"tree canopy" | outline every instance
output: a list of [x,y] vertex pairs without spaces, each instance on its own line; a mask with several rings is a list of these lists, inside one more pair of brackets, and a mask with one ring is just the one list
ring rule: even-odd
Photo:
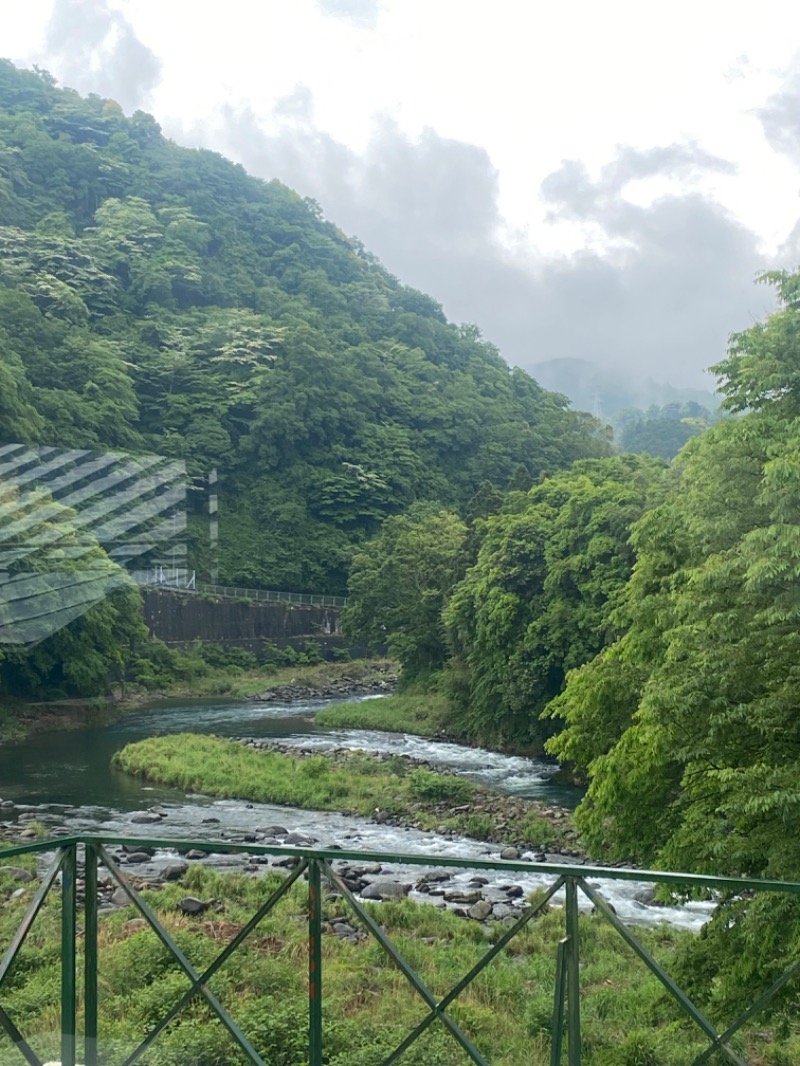
[[555,753],[581,762],[592,781],[577,817],[593,846],[606,848],[612,857],[631,857],[672,866],[774,877],[798,877],[800,856],[796,844],[800,735],[796,710],[800,684],[797,623],[800,616],[800,490],[797,349],[798,322],[797,276],[780,275],[777,279],[783,309],[732,339],[729,356],[716,367],[729,410],[748,411],[740,418],[722,422],[688,445],[673,468],[664,500],[637,523],[632,540],[639,557],[621,609],[630,626],[616,643],[570,677],[558,706],[569,725],[549,746]]

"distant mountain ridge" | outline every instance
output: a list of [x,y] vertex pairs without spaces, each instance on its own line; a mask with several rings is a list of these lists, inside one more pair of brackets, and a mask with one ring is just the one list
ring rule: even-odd
[[677,387],[665,382],[659,383],[652,380],[638,381],[621,371],[602,367],[588,359],[574,358],[546,360],[536,363],[533,369],[537,380],[546,388],[567,396],[577,409],[584,410],[604,421],[612,421],[617,413],[625,408],[633,407],[644,410],[653,405],[662,406],[673,403],[695,402],[712,411],[719,405],[719,399],[713,391],[686,387]]

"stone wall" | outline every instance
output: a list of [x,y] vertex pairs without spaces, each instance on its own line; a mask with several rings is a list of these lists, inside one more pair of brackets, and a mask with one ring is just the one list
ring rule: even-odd
[[291,646],[298,647],[311,638],[319,643],[323,649],[348,646],[339,628],[340,608],[297,605],[285,603],[266,603],[163,589],[143,589],[144,619],[152,633],[168,645],[181,646],[197,640],[244,647],[257,653],[266,639],[280,647]]

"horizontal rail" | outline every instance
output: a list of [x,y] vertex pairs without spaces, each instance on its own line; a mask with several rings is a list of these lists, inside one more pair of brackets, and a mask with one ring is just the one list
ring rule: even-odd
[[[133,1065],[186,1007],[199,998],[215,1014],[248,1062],[267,1066],[258,1049],[207,984],[281,898],[306,877],[308,940],[308,1066],[321,1066],[325,1060],[323,1002],[323,882],[334,891],[356,921],[387,956],[428,1011],[383,1060],[383,1066],[400,1061],[405,1051],[436,1021],[461,1048],[469,1062],[490,1066],[489,1056],[448,1010],[453,1003],[560,890],[564,891],[564,937],[557,943],[550,1066],[560,1066],[564,1047],[569,1066],[581,1066],[581,937],[578,911],[580,895],[592,903],[599,918],[608,923],[705,1038],[706,1045],[692,1061],[699,1066],[715,1053],[733,1066],[749,1066],[741,1051],[729,1041],[782,987],[800,975],[800,961],[787,959],[785,972],[721,1032],[684,993],[589,879],[604,881],[642,881],[717,894],[770,892],[800,896],[800,883],[666,871],[440,856],[379,851],[348,850],[106,834],[78,834],[8,846],[0,851],[0,866],[22,856],[56,852],[55,860],[41,880],[19,928],[7,945],[0,945],[0,1025],[26,1062],[41,1066],[30,1039],[19,1030],[3,997],[4,984],[48,893],[61,889],[61,1066],[74,1066],[82,1046],[85,1066],[98,1066],[104,1037],[98,1030],[99,944],[97,870],[101,864],[186,977],[189,985],[173,1003],[165,1002],[163,1011],[124,1062]],[[387,932],[333,866],[341,861],[484,871],[543,874],[554,879],[535,902],[520,910],[470,970],[443,995],[435,994],[399,951]],[[111,846],[297,858],[295,866],[217,956],[200,971],[195,968],[177,942],[107,849]],[[82,921],[76,888],[81,859],[85,870]],[[83,998],[77,996],[79,967],[83,966]]]
[[341,608],[347,607],[347,597],[330,595],[268,590],[201,582],[197,582],[195,572],[179,569],[173,571],[162,568],[152,570],[131,572],[130,577],[142,587],[219,596],[227,598],[247,599],[256,602],[274,602],[305,606],[327,606]]
[[705,889],[711,892],[734,889],[755,892],[775,892],[800,895],[800,882],[795,882],[631,868],[618,868],[579,864],[561,864],[540,862],[437,856],[415,853],[334,849],[321,849],[212,840],[194,840],[123,835],[107,835],[81,834],[17,845],[0,850],[0,861],[27,853],[53,851],[58,847],[90,843],[98,845],[126,845],[177,850],[194,850],[218,854],[261,854],[321,860],[420,866],[435,866],[445,868],[525,873],[533,872],[575,878],[593,878],[611,881],[633,881]]

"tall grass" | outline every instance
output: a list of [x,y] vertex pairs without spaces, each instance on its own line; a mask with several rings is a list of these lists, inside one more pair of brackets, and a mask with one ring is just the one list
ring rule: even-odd
[[434,796],[437,804],[466,803],[478,787],[459,778],[419,770],[402,776],[384,768],[381,761],[368,755],[354,754],[342,764],[321,755],[303,759],[276,752],[252,750],[237,742],[206,736],[182,734],[147,739],[127,746],[115,755],[114,764],[129,773],[191,792],[201,792],[222,797],[319,810],[335,810],[367,816],[379,809],[399,813]]
[[367,729],[431,736],[453,732],[454,728],[452,707],[447,698],[440,694],[403,693],[382,698],[355,703],[335,704],[322,709],[316,716],[317,723],[326,728],[344,728]]

